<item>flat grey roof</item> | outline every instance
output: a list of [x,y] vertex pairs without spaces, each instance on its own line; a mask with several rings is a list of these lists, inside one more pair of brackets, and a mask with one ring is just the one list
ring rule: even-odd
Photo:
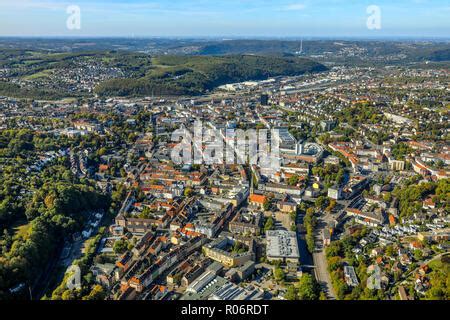
[[300,258],[297,237],[295,232],[280,230],[270,230],[266,232],[267,247],[266,252],[267,256],[275,258],[279,257],[282,258]]

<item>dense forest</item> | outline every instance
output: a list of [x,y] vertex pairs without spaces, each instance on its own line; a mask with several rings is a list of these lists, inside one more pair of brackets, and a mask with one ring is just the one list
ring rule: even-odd
[[3,300],[9,296],[9,290],[22,283],[31,286],[35,285],[37,280],[46,267],[48,262],[54,259],[54,255],[64,239],[76,232],[81,230],[85,217],[79,213],[87,210],[106,209],[108,202],[104,196],[97,193],[92,186],[62,182],[45,183],[34,196],[32,200],[25,209],[25,214],[29,222],[21,228],[27,231],[19,235],[12,235],[8,229],[3,229],[2,252],[0,259],[0,296]]
[[[18,130],[12,129],[2,131],[0,138],[0,274],[0,299],[7,299],[12,297],[11,290],[23,286],[37,289],[41,276],[56,257],[65,240],[83,229],[88,219],[88,212],[92,210],[108,210],[110,198],[100,193],[92,182],[78,179],[68,167],[68,157],[61,157],[52,165],[39,172],[29,172],[25,169],[38,153],[47,150],[56,150],[61,147],[67,147],[69,143],[65,138],[49,140],[49,136],[24,129]],[[28,296],[28,290],[20,290],[17,294],[24,298]]]

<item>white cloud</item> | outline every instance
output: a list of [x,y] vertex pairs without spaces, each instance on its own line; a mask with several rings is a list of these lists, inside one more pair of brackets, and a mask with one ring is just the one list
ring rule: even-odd
[[281,10],[284,11],[299,11],[305,9],[305,4],[301,3],[294,3],[282,7]]

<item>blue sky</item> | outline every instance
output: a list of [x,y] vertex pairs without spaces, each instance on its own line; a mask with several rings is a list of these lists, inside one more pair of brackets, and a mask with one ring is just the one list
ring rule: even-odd
[[[383,37],[387,36],[432,37],[450,37],[450,2],[446,0],[293,0],[152,0],[128,0],[0,0],[0,36],[140,36],[227,37],[251,36],[260,37],[321,37]],[[67,15],[66,10],[69,5],[78,5],[81,10],[81,30],[69,30],[66,26]],[[366,25],[368,15],[366,10],[369,5],[378,5],[381,10],[381,30],[369,30]]]

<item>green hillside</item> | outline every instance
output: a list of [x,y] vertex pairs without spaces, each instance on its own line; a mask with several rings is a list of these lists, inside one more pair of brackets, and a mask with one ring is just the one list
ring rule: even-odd
[[96,93],[102,96],[120,96],[161,95],[198,95],[223,84],[251,80],[262,80],[272,76],[289,75],[300,75],[305,73],[325,71],[327,67],[307,59],[291,57],[260,56],[248,55],[234,55],[232,56],[213,57],[199,56],[162,56],[153,58],[151,68],[141,77],[122,79],[114,79],[104,82],[97,86]]

